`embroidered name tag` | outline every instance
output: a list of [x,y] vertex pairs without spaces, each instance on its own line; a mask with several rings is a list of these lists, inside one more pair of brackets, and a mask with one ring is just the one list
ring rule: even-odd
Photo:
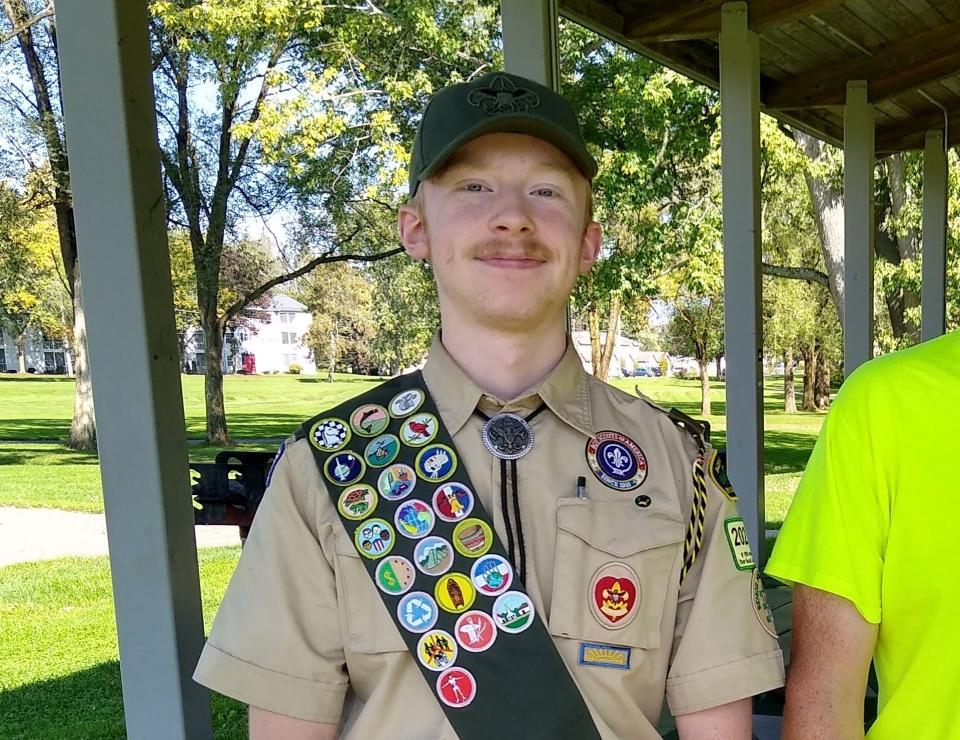
[[602,667],[626,670],[630,669],[631,648],[627,647],[605,644],[581,642],[579,649],[579,658],[578,663],[582,665]]

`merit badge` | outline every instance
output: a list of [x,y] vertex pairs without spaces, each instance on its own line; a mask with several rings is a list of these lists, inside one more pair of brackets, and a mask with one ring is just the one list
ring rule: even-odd
[[439,606],[447,612],[459,614],[469,609],[473,604],[476,594],[475,590],[469,578],[461,573],[450,573],[439,578],[435,586],[434,595]]
[[376,491],[368,485],[358,484],[349,487],[342,492],[338,500],[338,510],[343,517],[356,521],[364,519],[376,508],[378,500]]
[[579,648],[578,665],[593,666],[626,670],[630,669],[631,648],[622,646],[604,644],[581,642]]
[[453,665],[457,657],[458,649],[456,642],[450,634],[443,630],[436,629],[428,632],[420,638],[417,648],[417,657],[421,664],[432,671],[442,671]]
[[409,446],[420,447],[432,441],[437,435],[439,428],[439,423],[435,415],[427,413],[419,413],[405,420],[402,425],[400,432],[403,442]]
[[518,591],[508,591],[495,600],[493,610],[493,615],[500,630],[513,634],[523,632],[532,624],[535,614],[535,610],[528,596]]
[[377,485],[380,495],[387,500],[396,501],[404,498],[412,492],[416,483],[416,476],[414,471],[410,466],[403,464],[396,464],[390,466],[380,473]]
[[308,438],[311,444],[317,449],[324,452],[334,452],[340,450],[349,442],[351,431],[345,422],[335,418],[327,418],[319,421],[311,426]]
[[469,558],[475,558],[486,554],[492,545],[493,535],[491,528],[486,522],[476,518],[472,518],[463,521],[454,528],[453,543],[456,550],[462,555]]
[[641,448],[630,438],[618,432],[612,431],[602,431],[588,440],[586,447],[586,456],[589,467],[597,478],[605,485],[616,490],[626,491],[635,489],[643,483],[647,475],[647,460]]
[[350,427],[356,434],[366,437],[373,437],[383,432],[389,424],[390,418],[385,408],[377,404],[366,404],[353,411],[350,417]]
[[709,473],[711,478],[714,483],[729,500],[733,501],[737,501],[737,497],[727,474],[725,462],[725,454],[717,450],[713,450],[708,467]]
[[435,602],[431,596],[423,592],[417,591],[406,594],[397,605],[397,619],[403,627],[413,633],[424,633],[431,629],[436,623],[439,611]]
[[613,562],[602,565],[595,574],[589,587],[591,611],[601,625],[610,629],[620,629],[627,626],[636,616],[640,599],[639,580],[634,570],[624,563]]
[[441,537],[435,536],[430,536],[419,541],[415,547],[414,554],[414,559],[417,569],[429,576],[438,576],[444,574],[451,568],[454,558],[453,549],[449,542]]
[[430,445],[422,450],[417,456],[415,466],[419,475],[427,481],[440,482],[449,478],[457,468],[457,460],[456,455],[450,447],[443,445]]
[[393,547],[395,539],[393,530],[389,523],[378,517],[365,522],[356,528],[354,536],[358,551],[366,557],[376,559],[388,554]]
[[491,554],[478,559],[474,563],[471,569],[471,580],[479,593],[489,596],[496,596],[507,590],[511,586],[513,575],[513,570],[507,559],[495,554]]
[[477,689],[476,680],[470,672],[463,668],[456,666],[445,670],[439,675],[436,685],[436,692],[443,703],[452,708],[459,708],[469,705],[475,697]]
[[461,647],[470,652],[481,652],[486,650],[494,643],[497,633],[497,629],[492,617],[485,612],[474,610],[462,614],[457,620],[454,631],[458,643]]
[[433,528],[435,520],[433,512],[426,503],[418,499],[413,499],[400,504],[396,510],[394,518],[397,530],[406,537],[413,539],[419,539],[427,535]]
[[742,518],[737,517],[724,520],[725,533],[733,556],[734,563],[737,569],[745,571],[754,569],[755,565],[751,549],[747,537],[745,525]]
[[521,458],[531,450],[533,445],[533,432],[528,422],[519,415],[512,413],[502,413],[486,421],[483,429],[482,436],[483,442],[488,451],[499,459],[512,460]]
[[433,505],[439,517],[443,520],[449,522],[458,522],[464,519],[471,513],[474,503],[474,496],[471,490],[464,485],[459,483],[452,482],[439,487],[433,495]]
[[423,403],[425,399],[424,391],[417,389],[405,391],[400,393],[391,400],[389,406],[389,414],[395,418],[402,418],[408,416],[418,409]]
[[753,569],[751,583],[752,601],[755,613],[760,623],[768,634],[775,639],[778,638],[776,626],[771,612],[769,608],[762,580],[757,569]]
[[375,579],[379,588],[386,593],[393,595],[400,595],[406,593],[412,586],[416,577],[416,573],[410,561],[401,556],[390,556],[383,559],[377,566]]
[[325,475],[331,482],[341,486],[345,486],[357,481],[363,476],[366,466],[362,459],[352,452],[347,451],[329,457],[324,466]]
[[366,447],[364,453],[364,458],[371,467],[383,467],[393,462],[396,458],[400,449],[400,443],[397,437],[391,434],[383,434],[371,440]]

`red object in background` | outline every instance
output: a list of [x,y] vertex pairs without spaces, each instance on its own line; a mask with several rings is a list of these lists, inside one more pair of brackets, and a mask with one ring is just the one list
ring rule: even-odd
[[255,355],[251,353],[242,353],[241,355],[242,369],[245,374],[252,374],[256,373]]

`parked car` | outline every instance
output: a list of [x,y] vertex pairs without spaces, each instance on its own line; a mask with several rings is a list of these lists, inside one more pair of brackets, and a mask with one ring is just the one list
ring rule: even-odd
[[654,377],[654,371],[648,367],[636,367],[633,373],[633,377]]

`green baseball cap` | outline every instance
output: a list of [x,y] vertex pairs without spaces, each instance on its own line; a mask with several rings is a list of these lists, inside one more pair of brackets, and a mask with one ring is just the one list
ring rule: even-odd
[[523,133],[545,140],[565,153],[588,180],[592,180],[597,171],[597,163],[586,148],[579,122],[570,103],[555,91],[531,80],[504,72],[493,72],[470,82],[451,85],[440,90],[431,98],[425,110],[415,138],[409,173],[409,196],[414,197],[420,183],[431,176],[462,145],[473,138],[490,133]]

